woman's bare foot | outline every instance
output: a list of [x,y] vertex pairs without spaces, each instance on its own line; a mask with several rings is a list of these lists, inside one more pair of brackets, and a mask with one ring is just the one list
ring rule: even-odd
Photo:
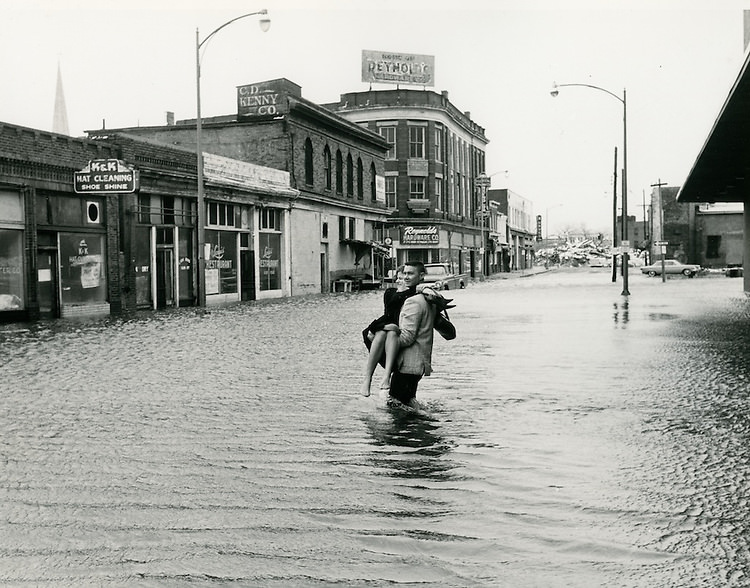
[[360,394],[365,397],[369,397],[371,393],[370,388],[370,384],[371,383],[367,382],[362,384],[362,386],[360,390]]

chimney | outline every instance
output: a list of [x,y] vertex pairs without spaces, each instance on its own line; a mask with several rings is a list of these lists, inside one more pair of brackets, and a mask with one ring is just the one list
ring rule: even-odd
[[166,111],[166,122],[167,126],[174,126],[175,124],[175,119],[174,112],[170,111]]

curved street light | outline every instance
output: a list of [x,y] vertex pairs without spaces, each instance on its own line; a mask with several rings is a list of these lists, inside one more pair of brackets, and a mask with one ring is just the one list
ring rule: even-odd
[[[585,87],[603,92],[613,97],[622,103],[623,107],[623,163],[622,182],[623,186],[622,195],[622,241],[627,241],[628,237],[627,196],[628,191],[627,184],[627,106],[626,89],[623,89],[622,97],[604,88],[589,84],[573,83],[571,84],[554,84],[550,93],[552,97],[557,97],[559,93],[558,88],[567,87]],[[629,256],[627,251],[623,250],[622,255],[622,264],[623,286],[622,295],[630,295],[628,287],[628,266]]]
[[[267,9],[241,15],[226,22],[215,29],[201,41],[198,28],[196,28],[196,42],[195,46],[196,60],[196,145],[197,159],[197,224],[198,274],[198,307],[206,307],[205,256],[205,214],[204,173],[203,164],[202,141],[201,92],[200,80],[201,74],[201,48],[217,33],[224,28],[238,20],[255,15],[267,15]],[[270,27],[270,19],[264,18],[259,21],[260,29],[265,33]]]

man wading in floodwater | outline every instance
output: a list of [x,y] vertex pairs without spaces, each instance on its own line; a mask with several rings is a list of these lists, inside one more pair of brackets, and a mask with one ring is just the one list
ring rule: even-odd
[[[400,351],[391,378],[389,393],[389,405],[395,400],[413,408],[418,408],[415,398],[419,382],[423,376],[429,376],[431,372],[431,359],[433,344],[433,330],[437,309],[435,305],[430,303],[423,295],[412,295],[405,300],[398,321]],[[418,260],[404,263],[403,274],[404,285],[412,291],[416,291],[417,286],[422,283],[426,274],[424,264]]]

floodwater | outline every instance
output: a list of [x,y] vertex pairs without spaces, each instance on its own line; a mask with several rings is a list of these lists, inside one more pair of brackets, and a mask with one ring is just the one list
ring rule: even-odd
[[356,395],[365,354],[359,330],[381,312],[381,293],[342,294],[218,308],[203,316],[191,310],[150,314],[135,319],[2,326],[0,336],[0,584],[19,586],[227,586],[646,587],[744,586],[750,584],[750,306],[739,279],[707,278],[658,280],[631,274],[629,298],[606,272],[583,270],[488,281],[451,294],[458,306],[450,312],[460,334],[454,342],[436,341],[433,376],[422,380],[419,395],[425,411],[417,415],[386,410],[376,393],[368,399]]

